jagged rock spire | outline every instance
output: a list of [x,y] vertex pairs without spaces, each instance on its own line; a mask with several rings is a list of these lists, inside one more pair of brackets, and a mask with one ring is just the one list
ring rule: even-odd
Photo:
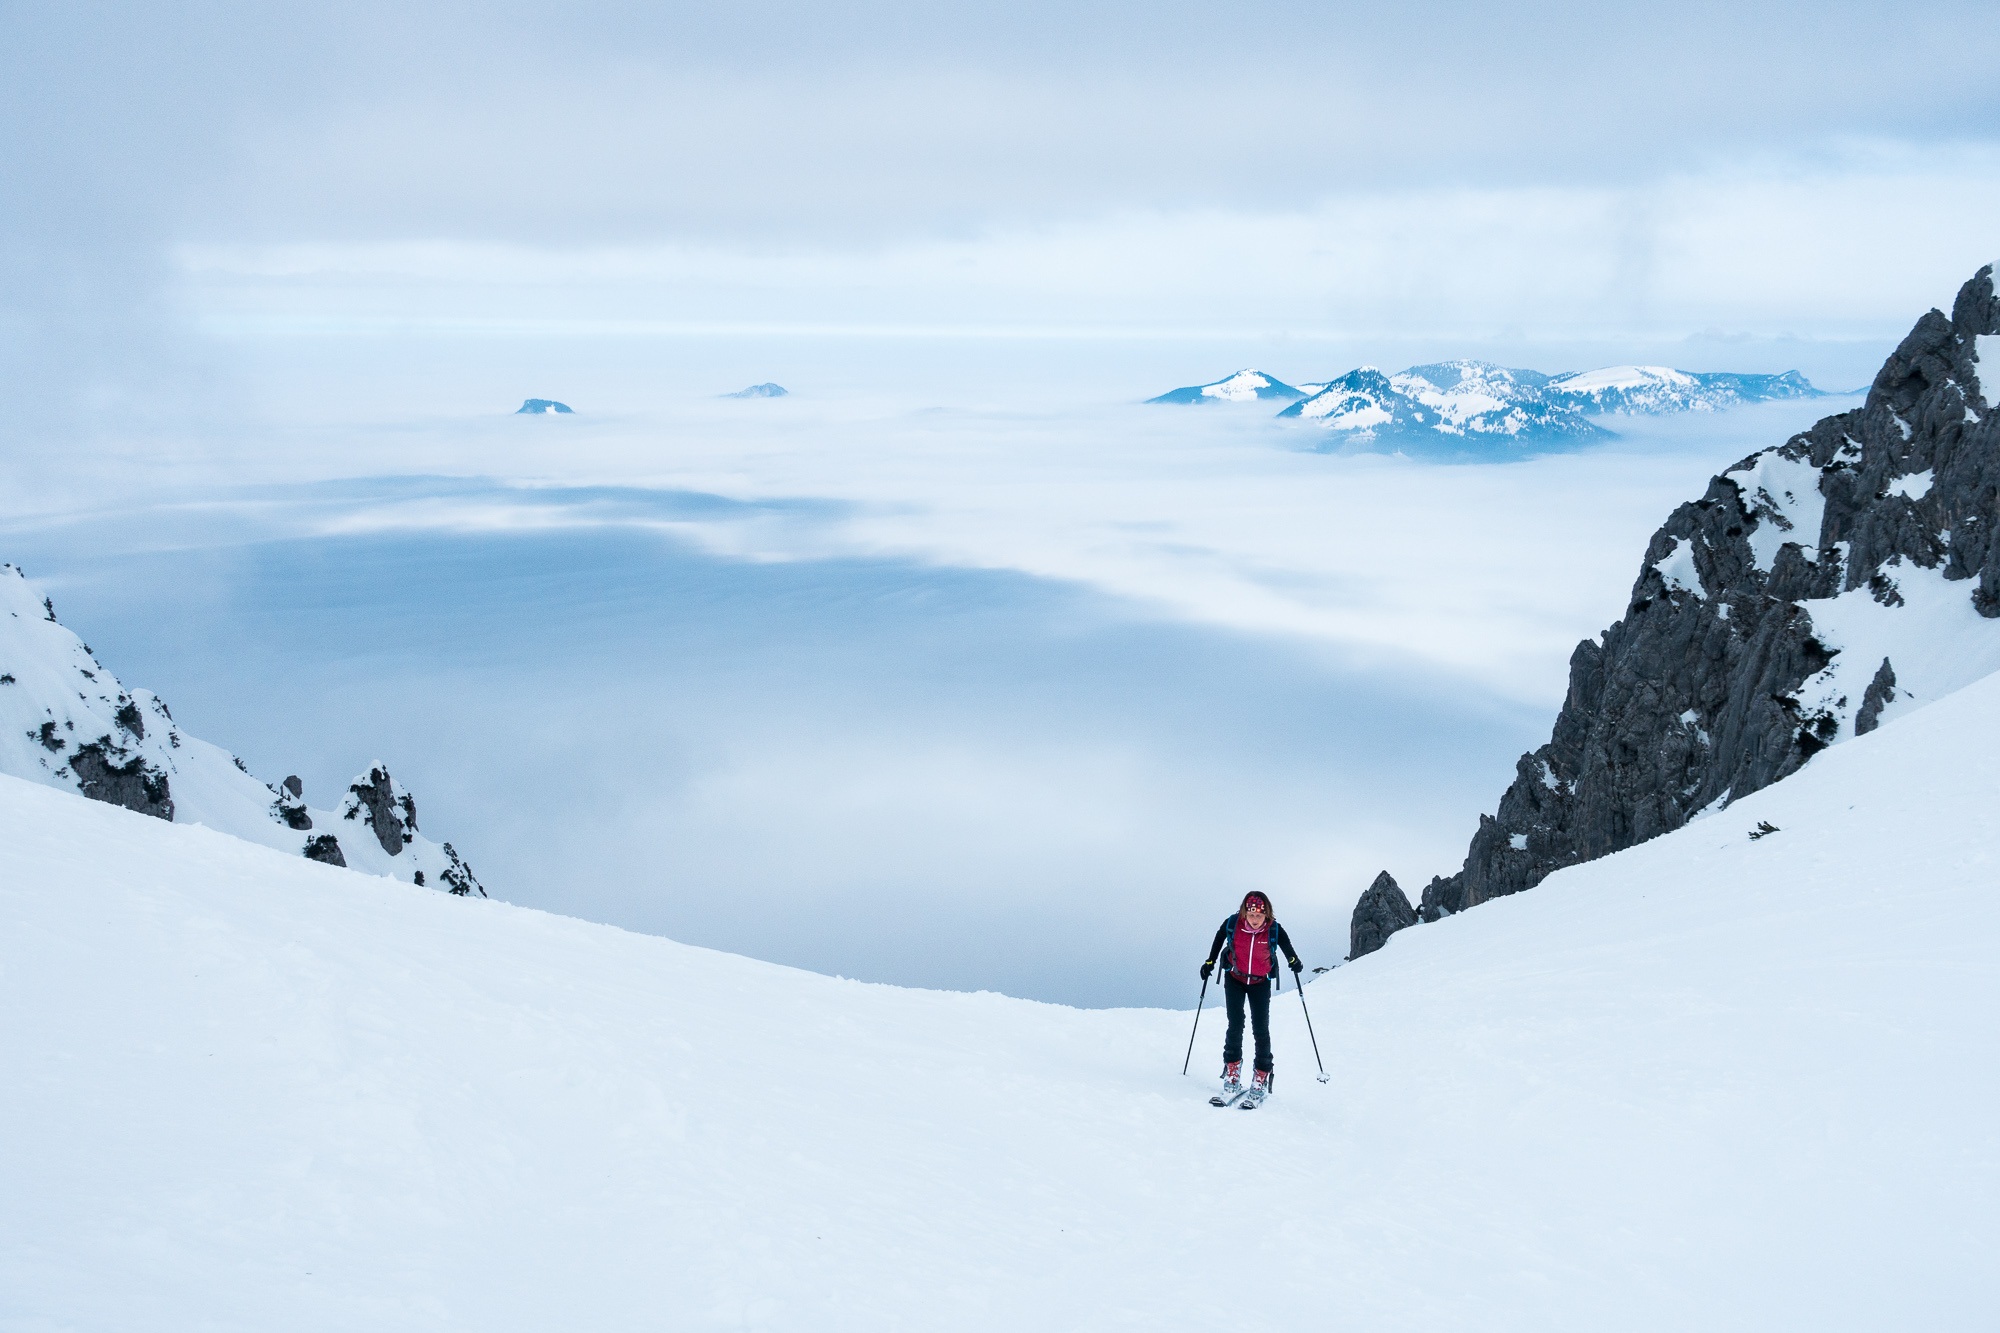
[[1417,914],[1404,893],[1387,870],[1381,872],[1357,902],[1351,919],[1349,961],[1380,949],[1394,932],[1416,923]]

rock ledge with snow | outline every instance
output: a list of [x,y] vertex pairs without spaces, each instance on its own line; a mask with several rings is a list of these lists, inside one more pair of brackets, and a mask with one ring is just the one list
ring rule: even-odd
[[52,600],[35,592],[17,566],[0,564],[0,772],[171,822],[197,823],[242,839],[316,860],[462,895],[485,892],[451,843],[437,844],[418,832],[415,801],[380,762],[355,779],[333,809],[309,808],[296,775],[270,787],[253,777],[240,759],[179,729],[164,701],[145,689],[126,689],[75,634],[58,622]]
[[1623,618],[1573,652],[1568,693],[1548,744],[1522,758],[1494,816],[1482,816],[1461,870],[1432,880],[1421,898],[1426,921],[1533,887],[1551,873],[1655,838],[1794,773],[1815,755],[2000,669],[2000,523],[1992,499],[2000,489],[2000,373],[1990,386],[1981,379],[1982,351],[2000,363],[2000,309],[1989,264],[1962,287],[1950,315],[1927,313],[1880,370],[1863,405],[1737,463],[1712,480],[1704,496],[1677,508],[1649,542]]

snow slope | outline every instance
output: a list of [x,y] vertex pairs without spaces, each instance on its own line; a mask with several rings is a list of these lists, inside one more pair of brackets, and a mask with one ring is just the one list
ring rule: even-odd
[[[1991,1108],[2000,1092],[2000,900],[1992,891],[2000,826],[2000,676],[1823,753],[1801,773],[1666,837],[1550,877],[1539,890],[1407,931],[1308,988],[1332,1084],[1316,1085],[1296,997],[1277,996],[1278,1096],[1252,1115],[1203,1105],[1210,1078],[1179,1077],[1189,1013],[1075,1010],[988,995],[917,992],[827,978],[481,900],[458,901],[0,777],[0,1137],[0,1327],[11,1329],[1202,1329],[1258,1322],[1371,1330],[1970,1329],[1989,1327],[2000,1180]],[[1212,1074],[1220,1028],[1212,1007],[1196,1044],[1196,1073]],[[1188,921],[1187,982],[1214,922]]]

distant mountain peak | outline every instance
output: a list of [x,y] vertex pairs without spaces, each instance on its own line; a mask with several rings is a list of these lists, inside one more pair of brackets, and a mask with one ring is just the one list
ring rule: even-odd
[[515,414],[544,414],[548,413],[573,414],[573,409],[560,401],[536,398],[530,398],[525,400],[521,408]]
[[789,391],[782,386],[772,381],[753,385],[738,391],[720,396],[737,399],[766,398],[774,398],[787,396]]
[[1550,377],[1546,386],[1549,396],[1570,402],[1581,410],[1592,413],[1645,414],[1724,410],[1754,402],[1826,396],[1795,370],[1777,374],[1744,374],[1720,372],[1690,372],[1662,366],[1624,365]]
[[1422,379],[1443,392],[1466,391],[1476,388],[1506,394],[1518,395],[1540,388],[1554,377],[1538,371],[1503,367],[1493,363],[1474,360],[1458,359],[1411,367],[1400,373],[1400,377]]
[[1278,414],[1320,426],[1329,433],[1326,448],[1393,451],[1432,456],[1518,456],[1538,446],[1587,444],[1611,435],[1571,405],[1547,402],[1541,389],[1548,376],[1474,361],[1453,361],[1415,367],[1391,376],[1372,366],[1359,367]]
[[1213,383],[1180,388],[1146,401],[1150,404],[1192,404],[1228,402],[1276,401],[1295,402],[1307,396],[1303,391],[1255,369],[1246,368]]

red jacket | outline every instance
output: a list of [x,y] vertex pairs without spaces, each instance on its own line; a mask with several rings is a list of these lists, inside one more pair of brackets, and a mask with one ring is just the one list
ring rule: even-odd
[[1238,975],[1239,979],[1252,980],[1269,976],[1271,972],[1271,929],[1269,924],[1254,930],[1245,925],[1239,916],[1229,946],[1230,970]]
[[1245,982],[1256,983],[1269,978],[1273,972],[1273,945],[1297,971],[1296,953],[1283,926],[1273,920],[1263,929],[1253,932],[1243,927],[1240,912],[1225,919],[1214,938],[1208,958],[1213,963],[1220,954],[1225,968]]

